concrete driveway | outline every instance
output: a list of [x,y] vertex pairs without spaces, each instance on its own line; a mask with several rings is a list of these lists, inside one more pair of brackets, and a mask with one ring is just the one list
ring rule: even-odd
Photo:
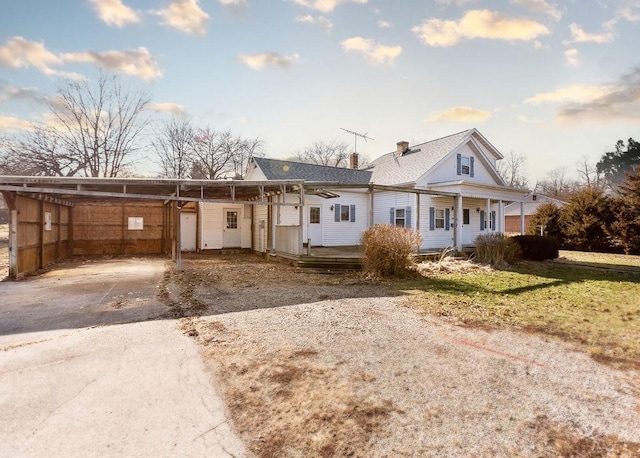
[[156,298],[156,291],[166,267],[166,261],[161,259],[122,259],[79,264],[71,264],[25,281],[0,283],[0,429],[0,456],[244,456],[245,452],[243,445],[229,426],[222,402],[204,368],[199,352],[193,341],[177,329],[175,320],[152,319],[167,310]]

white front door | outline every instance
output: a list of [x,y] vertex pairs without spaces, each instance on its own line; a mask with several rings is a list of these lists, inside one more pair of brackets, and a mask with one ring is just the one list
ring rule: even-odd
[[308,229],[307,236],[311,241],[311,246],[322,246],[322,226],[321,221],[322,205],[310,205],[308,208]]
[[236,248],[241,246],[240,215],[239,209],[223,209],[223,248]]
[[196,229],[197,213],[188,213],[180,213],[180,242],[182,251],[196,251]]
[[467,208],[463,208],[463,214],[462,235],[461,233],[462,239],[462,245],[472,245],[473,243],[471,229],[471,209]]

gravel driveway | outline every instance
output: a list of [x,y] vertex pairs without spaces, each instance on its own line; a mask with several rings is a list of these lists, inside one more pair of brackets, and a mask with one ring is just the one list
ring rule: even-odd
[[[613,451],[618,456],[640,455],[640,378],[638,372],[621,372],[598,363],[571,345],[538,335],[503,330],[493,331],[462,327],[424,313],[402,296],[375,295],[376,287],[352,279],[303,273],[291,268],[255,261],[187,261],[187,271],[182,278],[201,310],[202,316],[183,319],[183,329],[201,344],[210,371],[214,374],[245,444],[259,456],[591,456],[604,456]],[[236,288],[240,281],[246,288]],[[298,301],[291,299],[298,292]]]

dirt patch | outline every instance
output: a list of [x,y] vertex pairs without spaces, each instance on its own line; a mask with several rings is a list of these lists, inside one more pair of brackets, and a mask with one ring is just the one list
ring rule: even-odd
[[356,274],[330,276],[307,273],[252,257],[230,259],[188,259],[182,281],[202,309],[181,321],[182,330],[200,343],[206,364],[221,389],[235,426],[250,450],[259,456],[554,456],[592,456],[582,450],[605,450],[601,455],[624,456],[624,450],[636,450],[640,441],[640,375],[635,371],[620,372],[600,364],[573,346],[528,333],[460,327],[417,309],[404,298]]

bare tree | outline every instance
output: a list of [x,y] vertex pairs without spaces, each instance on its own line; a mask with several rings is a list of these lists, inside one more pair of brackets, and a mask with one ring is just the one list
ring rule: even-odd
[[315,142],[310,146],[301,151],[297,152],[294,159],[302,162],[327,166],[344,167],[348,166],[349,153],[348,152],[349,147],[348,143],[335,140],[329,142],[321,140]]
[[235,179],[242,179],[246,174],[251,160],[255,157],[262,157],[264,154],[264,141],[257,137],[256,138],[244,139],[242,146],[234,157],[233,160],[233,171]]
[[577,171],[580,178],[580,184],[584,187],[591,189],[597,189],[599,190],[604,188],[605,182],[604,177],[602,172],[598,170],[596,164],[590,163],[588,158],[585,154],[577,164],[578,168]]
[[48,99],[49,118],[46,124],[36,126],[34,131],[21,136],[11,142],[11,146],[3,156],[5,163],[19,164],[32,174],[73,176],[78,175],[98,177],[115,177],[128,165],[138,148],[137,139],[148,121],[141,119],[141,114],[150,98],[142,91],[125,88],[120,77],[101,73],[94,84],[87,80],[78,81],[68,80],[61,83],[56,96]]
[[563,166],[553,169],[547,173],[546,178],[537,182],[534,191],[540,193],[561,198],[566,198],[568,197],[579,188],[578,184],[567,177],[567,166]]
[[172,117],[169,121],[165,123],[157,133],[151,143],[157,157],[157,161],[161,168],[161,175],[166,178],[180,179],[191,178],[193,169],[194,157],[194,152],[195,130],[189,120],[183,117]]
[[497,170],[499,174],[508,186],[521,189],[528,189],[528,181],[524,174],[526,169],[526,158],[524,155],[515,153],[512,151],[502,160],[498,161],[497,166]]

